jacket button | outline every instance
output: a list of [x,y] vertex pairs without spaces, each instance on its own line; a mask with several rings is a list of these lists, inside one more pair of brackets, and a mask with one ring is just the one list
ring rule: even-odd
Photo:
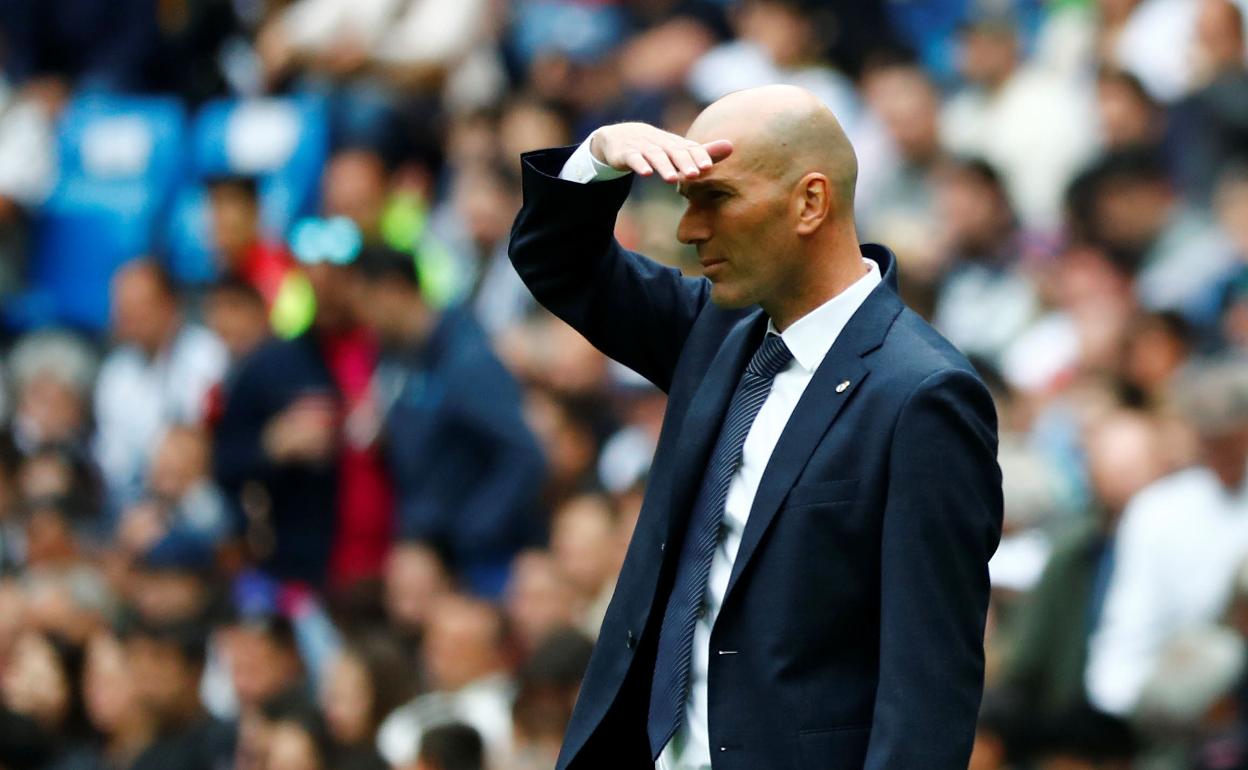
[[626,646],[629,650],[636,648],[636,638],[632,630],[628,630],[626,638]]

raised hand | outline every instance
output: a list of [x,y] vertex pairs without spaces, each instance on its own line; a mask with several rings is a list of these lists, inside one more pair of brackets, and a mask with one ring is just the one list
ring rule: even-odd
[[632,171],[642,176],[649,176],[656,173],[667,183],[676,183],[682,180],[695,178],[732,153],[732,144],[727,140],[716,140],[702,144],[640,122],[631,122],[602,127],[594,133],[590,146],[591,153],[600,161],[621,171]]

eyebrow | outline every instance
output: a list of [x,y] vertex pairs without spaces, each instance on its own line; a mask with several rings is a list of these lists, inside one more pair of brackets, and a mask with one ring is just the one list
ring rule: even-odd
[[722,180],[683,180],[677,184],[676,190],[679,195],[687,198],[692,194],[700,191],[721,190],[732,192],[734,189],[732,185]]

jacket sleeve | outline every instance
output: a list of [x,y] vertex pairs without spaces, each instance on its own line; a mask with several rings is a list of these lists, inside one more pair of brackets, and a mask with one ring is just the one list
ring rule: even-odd
[[573,147],[527,153],[522,156],[524,202],[512,229],[509,253],[515,268],[538,301],[577,330],[605,354],[638,372],[665,392],[669,389],[675,366],[691,328],[709,296],[709,284],[704,280],[686,278],[675,268],[666,267],[622,248],[613,238],[615,218],[631,187],[631,175],[616,180],[583,184],[557,178]]
[[882,535],[881,571],[880,668],[871,735],[864,770],[965,770],[969,760],[982,693],[984,668],[983,637],[990,589],[987,565],[1000,539],[1002,513],[1001,475],[996,459],[997,441],[995,409],[985,386],[970,372],[950,368],[930,375],[909,397],[895,426]]

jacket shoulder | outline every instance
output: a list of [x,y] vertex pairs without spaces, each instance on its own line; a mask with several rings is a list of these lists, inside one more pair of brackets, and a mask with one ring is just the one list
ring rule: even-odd
[[946,377],[959,379],[967,375],[986,390],[982,378],[966,356],[917,313],[906,307],[899,314],[875,355],[879,363],[876,368],[885,371],[895,387],[909,394],[925,383]]

